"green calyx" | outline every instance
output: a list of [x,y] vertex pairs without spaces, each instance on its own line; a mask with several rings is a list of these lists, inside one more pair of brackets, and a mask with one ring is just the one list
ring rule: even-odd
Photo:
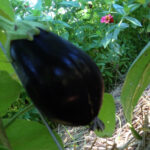
[[6,54],[9,60],[11,60],[9,54],[10,44],[12,40],[27,39],[32,41],[35,34],[36,35],[40,34],[40,29],[39,31],[38,27],[40,28],[44,28],[42,29],[48,30],[45,26],[41,24],[36,22],[24,21],[20,21],[12,22],[8,20],[1,16],[0,17],[0,29],[4,31],[7,37],[7,41],[6,42],[4,46],[3,44],[4,49],[6,50],[5,54]]

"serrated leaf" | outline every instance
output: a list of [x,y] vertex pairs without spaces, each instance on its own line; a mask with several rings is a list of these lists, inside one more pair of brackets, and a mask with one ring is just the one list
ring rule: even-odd
[[15,18],[14,12],[9,2],[9,0],[0,0],[0,16],[2,16],[12,21],[14,21],[14,17]]
[[[14,150],[58,150],[58,149],[52,138],[49,133],[46,127],[41,124],[37,122],[30,121],[18,119],[12,124],[6,130],[7,135],[13,149]],[[62,145],[62,143],[60,139],[57,134],[57,138]]]
[[97,135],[101,137],[111,137],[114,132],[115,128],[115,104],[113,96],[111,94],[105,93],[104,96],[102,106],[100,110],[100,112],[98,116],[100,119],[101,120],[102,120],[105,125],[105,128],[103,132],[95,131],[96,135]]
[[141,26],[140,27],[142,26],[140,22],[141,21],[139,21],[135,18],[127,16],[127,17],[124,18],[129,21],[133,24],[137,26]]
[[120,14],[123,15],[125,15],[125,12],[123,6],[117,4],[113,4],[114,9]]
[[21,87],[19,83],[15,80],[11,78],[11,76],[7,73],[9,72],[4,71],[0,71],[0,115],[3,115],[7,110],[9,106],[10,108],[11,103],[15,100],[16,100],[19,95]]
[[121,95],[121,100],[123,107],[124,112],[127,120],[131,123],[133,110],[137,103],[142,93],[148,85],[149,83],[150,85],[150,41],[141,52],[134,62],[133,63],[130,68],[127,74],[123,87]]

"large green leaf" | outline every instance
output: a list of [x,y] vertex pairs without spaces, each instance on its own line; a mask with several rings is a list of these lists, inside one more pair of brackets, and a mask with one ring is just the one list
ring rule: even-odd
[[0,113],[2,116],[4,112],[5,113],[10,105],[11,105],[12,102],[18,98],[20,91],[21,87],[19,83],[15,80],[11,78],[11,76],[7,73],[9,72],[4,71],[0,71]]
[[[13,149],[14,150],[58,150],[58,149],[55,143],[49,133],[46,127],[41,124],[37,122],[30,121],[18,119],[13,124],[9,126],[6,130],[7,135]],[[60,138],[58,139],[60,143],[61,142]]]
[[132,113],[134,108],[138,101],[141,95],[144,90],[150,83],[150,41],[146,46],[141,52],[137,58],[133,63],[130,68],[127,74],[123,87],[121,95],[121,100],[123,107],[123,109],[125,113],[126,119],[129,121],[127,122],[131,122],[132,117]]
[[105,126],[105,128],[103,132],[95,131],[96,134],[101,137],[108,137],[112,136],[113,132],[114,134],[115,126],[115,105],[113,96],[110,94],[105,93],[104,95],[102,107],[101,106],[100,112],[98,117],[104,122]]
[[0,0],[0,16],[2,16],[12,21],[14,21],[14,12],[9,2],[9,0]]

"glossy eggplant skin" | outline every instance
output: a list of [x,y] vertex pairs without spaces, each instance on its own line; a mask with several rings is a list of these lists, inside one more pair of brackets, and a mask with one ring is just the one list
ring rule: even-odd
[[12,64],[18,75],[23,85],[33,102],[40,111],[48,118],[54,121],[65,124],[70,125],[76,126],[81,125],[87,125],[97,116],[100,109],[102,103],[103,89],[103,81],[100,72],[98,68],[94,62],[86,53],[79,49],[69,42],[54,34],[40,29],[40,34],[35,36],[33,41],[23,40],[16,40],[11,42],[10,55],[12,59]]

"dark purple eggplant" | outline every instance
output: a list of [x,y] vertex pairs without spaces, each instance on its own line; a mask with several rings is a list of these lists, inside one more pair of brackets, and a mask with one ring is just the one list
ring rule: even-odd
[[11,55],[13,67],[14,67],[22,83],[28,94],[31,98],[33,102],[40,111],[47,117],[52,120],[69,125],[77,126],[78,125],[86,125],[93,121],[98,114],[102,103],[103,87],[103,81],[100,72],[98,68],[94,62],[86,53],[79,49],[69,42],[54,34],[40,29],[40,35],[35,35],[33,41],[30,41],[26,39],[22,40],[17,40],[11,41],[10,55]]

